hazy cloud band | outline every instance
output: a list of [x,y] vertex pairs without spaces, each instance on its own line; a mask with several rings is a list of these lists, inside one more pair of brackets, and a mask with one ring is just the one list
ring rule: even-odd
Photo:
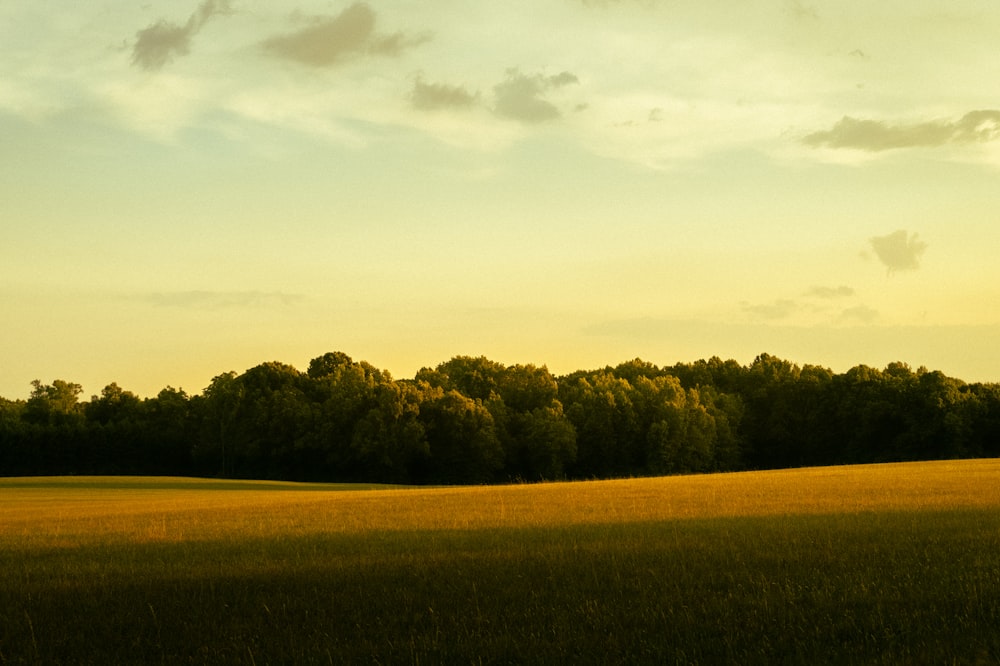
[[875,152],[904,148],[940,146],[951,143],[979,143],[992,141],[1000,137],[1000,110],[975,110],[966,114],[956,121],[932,121],[909,124],[890,124],[886,122],[845,116],[829,130],[812,133],[801,139],[806,145],[839,149],[854,149]]
[[213,309],[267,306],[272,305],[281,305],[286,306],[302,300],[302,296],[298,294],[289,294],[280,292],[242,291],[212,291],[194,290],[192,291],[164,292],[156,292],[142,295],[137,298],[143,302],[158,307]]

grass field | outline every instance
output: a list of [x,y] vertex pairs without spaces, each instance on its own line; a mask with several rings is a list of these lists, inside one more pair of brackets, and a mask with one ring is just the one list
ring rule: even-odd
[[1000,663],[1000,460],[845,467],[598,482],[491,487],[406,489],[157,478],[0,478],[0,663],[240,663],[448,663],[739,663]]

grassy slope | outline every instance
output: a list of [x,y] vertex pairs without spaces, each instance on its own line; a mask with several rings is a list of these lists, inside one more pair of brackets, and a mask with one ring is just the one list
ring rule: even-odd
[[173,479],[0,479],[0,662],[386,663],[485,662],[771,663],[777,662],[938,663],[1000,660],[1000,460],[835,468],[532,486],[338,491],[340,487]]

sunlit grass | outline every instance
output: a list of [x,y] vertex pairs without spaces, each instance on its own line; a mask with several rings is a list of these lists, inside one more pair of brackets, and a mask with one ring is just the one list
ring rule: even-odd
[[339,663],[535,662],[760,663],[802,661],[942,663],[1000,659],[1000,460],[829,468],[579,483],[451,488],[376,488],[178,479],[78,478],[0,479],[0,662]]

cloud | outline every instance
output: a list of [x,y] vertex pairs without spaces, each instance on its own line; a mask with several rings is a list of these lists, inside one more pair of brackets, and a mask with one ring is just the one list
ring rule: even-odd
[[161,21],[142,30],[137,33],[137,40],[133,48],[132,63],[146,70],[156,70],[161,68],[172,59],[173,55],[186,55],[189,51],[191,32],[188,28],[175,25],[164,21]]
[[[589,7],[607,7],[610,5],[622,4],[627,0],[581,0],[583,5]],[[646,8],[651,8],[655,6],[659,3],[659,0],[631,0],[636,4],[642,5]]]
[[478,93],[474,94],[467,91],[464,87],[430,83],[426,83],[419,77],[415,80],[413,89],[410,94],[410,100],[415,108],[423,110],[435,110],[447,108],[457,108],[461,109],[471,107],[478,100]]
[[918,240],[916,233],[910,234],[905,230],[898,230],[888,235],[870,238],[870,243],[878,258],[886,267],[889,274],[903,270],[916,270],[919,266],[919,259],[926,249],[928,244]]
[[814,286],[804,293],[807,296],[822,299],[835,299],[853,296],[855,292],[852,288],[845,286],[832,287]]
[[568,71],[548,77],[540,75],[529,76],[521,73],[517,68],[507,70],[507,78],[501,83],[494,86],[495,100],[494,111],[500,116],[526,123],[538,123],[557,118],[563,115],[555,105],[542,97],[548,91],[568,85],[578,83],[578,78]]
[[838,321],[845,324],[856,323],[867,324],[875,322],[879,317],[878,311],[864,305],[860,305],[842,310]]
[[311,25],[291,33],[270,38],[264,41],[262,45],[265,51],[275,56],[315,67],[324,67],[338,64],[349,58],[367,54],[394,57],[399,56],[404,50],[428,41],[429,37],[425,35],[413,36],[398,32],[390,35],[381,35],[376,32],[376,14],[366,3],[356,3],[344,9],[339,15],[328,17],[317,17]]
[[744,311],[761,318],[772,320],[783,319],[795,313],[798,308],[797,303],[791,300],[785,299],[780,299],[768,304],[752,305],[743,305]]
[[856,292],[853,288],[841,285],[836,287],[822,286],[814,286],[803,292],[801,299],[780,298],[768,303],[754,304],[744,302],[740,304],[743,311],[758,321],[792,323],[803,325],[810,321],[815,325],[823,325],[851,323],[869,323],[877,317],[877,313],[863,305],[842,309],[843,305],[836,309],[830,302],[856,297]]
[[301,295],[278,292],[244,291],[221,292],[217,291],[198,291],[158,292],[141,295],[138,299],[148,304],[158,307],[192,308],[199,309],[214,309],[252,307],[275,305],[290,305],[303,299]]
[[800,0],[788,0],[786,7],[786,11],[797,19],[818,19],[819,16],[814,6],[808,5]]
[[159,70],[174,57],[189,54],[192,37],[212,18],[217,15],[226,15],[232,13],[230,0],[204,0],[183,26],[161,20],[137,32],[137,38],[132,50],[132,64],[149,71]]
[[854,149],[875,152],[897,149],[919,147],[934,147],[952,143],[984,143],[1000,138],[1000,110],[975,110],[967,113],[956,121],[931,121],[919,123],[894,125],[881,121],[862,119],[845,116],[829,130],[812,133],[803,138],[801,142],[814,147],[825,147],[837,149]]

